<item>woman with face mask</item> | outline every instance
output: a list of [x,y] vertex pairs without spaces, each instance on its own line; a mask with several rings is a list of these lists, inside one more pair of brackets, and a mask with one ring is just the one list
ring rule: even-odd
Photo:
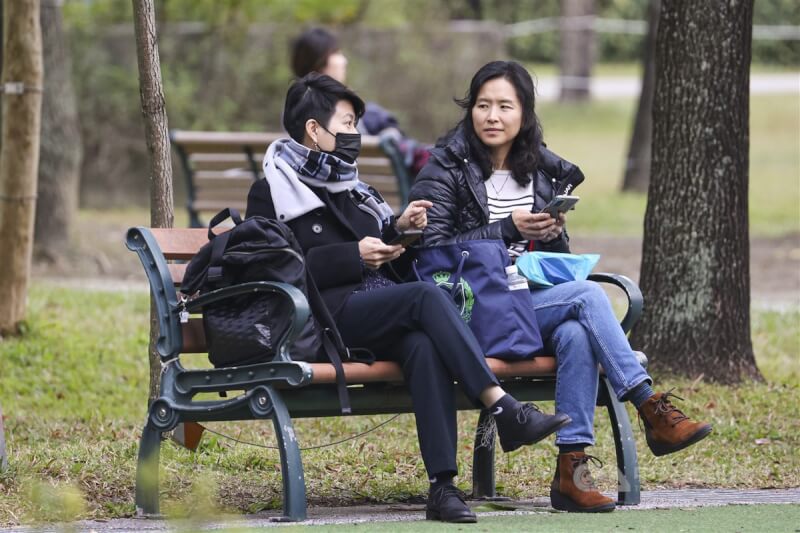
[[284,126],[291,138],[271,143],[263,161],[265,178],[254,183],[248,197],[247,216],[259,215],[287,223],[303,248],[310,272],[348,347],[370,349],[378,359],[396,361],[402,368],[412,398],[421,453],[431,483],[426,512],[427,519],[451,522],[473,522],[477,520],[452,482],[457,472],[457,432],[454,381],[476,405],[493,410],[501,446],[506,452],[539,441],[571,421],[566,415],[546,415],[531,404],[522,404],[504,391],[487,365],[481,349],[447,294],[427,282],[400,283],[393,271],[402,268],[403,245],[387,243],[404,230],[425,229],[431,201],[413,201],[398,218],[375,190],[359,180],[356,160],[361,142],[356,126],[364,111],[364,103],[357,95],[329,76],[312,73],[293,83],[288,92],[283,115]]

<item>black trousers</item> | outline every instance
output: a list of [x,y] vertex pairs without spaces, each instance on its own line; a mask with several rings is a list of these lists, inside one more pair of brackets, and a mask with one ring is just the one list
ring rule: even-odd
[[460,316],[449,296],[431,283],[412,282],[351,295],[337,316],[337,324],[345,344],[351,347],[361,347],[371,349],[379,359],[397,361],[402,367],[406,383],[411,394],[422,458],[429,476],[448,474],[457,475],[457,421],[453,380],[457,381],[467,397],[477,403],[481,392],[498,381],[488,367],[478,342]]

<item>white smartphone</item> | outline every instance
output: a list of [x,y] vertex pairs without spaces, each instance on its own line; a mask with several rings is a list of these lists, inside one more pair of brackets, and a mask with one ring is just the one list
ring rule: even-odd
[[544,213],[549,213],[552,217],[557,219],[559,213],[564,213],[574,208],[579,200],[579,196],[561,195],[557,195],[539,212]]

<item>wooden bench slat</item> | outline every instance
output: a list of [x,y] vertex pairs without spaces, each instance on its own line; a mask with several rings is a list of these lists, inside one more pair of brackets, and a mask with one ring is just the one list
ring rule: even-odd
[[230,184],[243,183],[249,188],[253,181],[253,173],[250,169],[244,168],[230,168],[225,170],[204,170],[195,172],[195,182],[199,187],[204,181],[221,182],[227,181]]
[[200,211],[204,211],[217,212],[225,208],[230,207],[238,209],[243,217],[246,210],[246,197],[237,201],[223,200],[218,200],[198,199],[194,205],[195,210]]
[[[533,377],[554,375],[556,371],[556,365],[555,358],[550,356],[541,356],[531,360],[517,361],[506,361],[487,357],[487,362],[490,368],[500,380],[517,377]],[[395,382],[400,383],[404,381],[402,369],[397,363],[388,361],[377,361],[370,365],[362,363],[343,363],[346,382],[350,384],[382,382]],[[333,365],[326,363],[311,363],[313,375],[312,384],[332,384],[336,382],[335,371]]]
[[151,232],[156,239],[161,250],[167,260],[187,260],[192,258],[202,245],[208,242],[207,229],[199,228],[174,228],[170,229],[160,228],[150,228]]
[[171,263],[167,265],[170,272],[172,278],[173,284],[177,287],[179,286],[184,276],[187,265],[187,263]]

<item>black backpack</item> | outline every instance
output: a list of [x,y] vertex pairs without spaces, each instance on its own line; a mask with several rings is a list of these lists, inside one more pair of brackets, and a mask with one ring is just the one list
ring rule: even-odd
[[[200,249],[187,266],[181,285],[181,292],[188,296],[252,281],[278,281],[290,284],[301,290],[309,302],[311,314],[292,347],[290,354],[293,360],[312,362],[331,362],[335,365],[343,412],[349,412],[349,403],[346,396],[342,360],[350,358],[331,316],[306,268],[302,249],[288,225],[276,220],[255,216],[243,221],[235,209],[224,209],[211,220],[208,232],[209,242]],[[269,361],[274,357],[277,342],[290,325],[290,303],[283,298],[267,293],[255,293],[234,297],[205,307],[203,314],[204,330],[211,363],[216,367],[247,365]],[[234,222],[234,228],[217,235],[211,230],[228,218]]]

